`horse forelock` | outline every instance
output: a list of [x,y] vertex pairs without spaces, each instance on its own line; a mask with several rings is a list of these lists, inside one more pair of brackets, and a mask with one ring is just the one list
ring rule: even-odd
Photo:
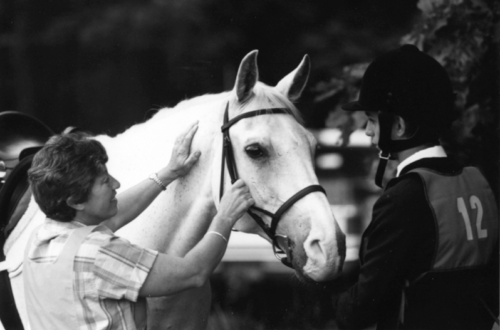
[[293,102],[291,101],[284,95],[273,88],[263,83],[259,82],[254,88],[254,97],[250,101],[250,103],[265,104],[269,103],[275,105],[281,106],[287,108],[295,119],[302,125],[304,121],[300,112]]

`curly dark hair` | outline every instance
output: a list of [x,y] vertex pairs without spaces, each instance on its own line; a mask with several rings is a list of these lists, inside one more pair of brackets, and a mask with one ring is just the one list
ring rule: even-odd
[[75,203],[82,203],[87,201],[94,182],[97,177],[107,171],[105,165],[108,159],[107,153],[101,143],[93,139],[86,133],[79,132],[68,134],[52,136],[45,145],[34,157],[31,168],[28,172],[28,177],[34,197],[40,208],[49,218],[63,222],[73,221],[77,211],[66,203],[70,196]]

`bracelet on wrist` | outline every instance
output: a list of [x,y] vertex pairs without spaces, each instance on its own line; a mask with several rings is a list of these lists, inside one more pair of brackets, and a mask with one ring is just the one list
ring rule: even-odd
[[150,179],[154,182],[164,191],[168,188],[167,187],[160,179],[157,174],[158,173],[153,173],[149,176],[149,180]]
[[222,235],[221,233],[214,231],[209,231],[205,234],[211,234],[221,237],[227,244],[228,242],[227,238]]

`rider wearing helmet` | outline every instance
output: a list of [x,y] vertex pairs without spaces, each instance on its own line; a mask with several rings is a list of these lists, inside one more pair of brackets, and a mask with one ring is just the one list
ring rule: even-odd
[[496,202],[491,189],[480,171],[473,167],[462,168],[447,156],[439,141],[440,136],[457,117],[454,107],[452,87],[446,71],[438,62],[412,45],[405,45],[376,58],[366,70],[358,100],[341,106],[346,111],[364,111],[368,118],[366,133],[381,152],[376,182],[380,187],[387,160],[398,160],[397,176],[388,182],[382,194],[373,207],[372,220],[363,234],[360,250],[360,272],[354,285],[334,298],[335,319],[341,328],[362,328],[377,324],[377,329],[490,329],[498,315],[498,233],[498,214]]

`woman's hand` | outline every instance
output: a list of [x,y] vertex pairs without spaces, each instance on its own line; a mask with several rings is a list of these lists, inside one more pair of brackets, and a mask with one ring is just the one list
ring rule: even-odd
[[205,235],[197,245],[195,246],[182,258],[167,254],[159,253],[157,258],[143,285],[138,294],[143,297],[152,296],[162,296],[177,293],[189,289],[198,288],[205,284],[214,270],[221,260],[227,247],[227,241],[231,232],[231,227],[237,220],[243,216],[246,211],[254,202],[251,196],[248,188],[242,180],[237,180],[225,193],[221,201],[218,212],[216,216],[207,231],[214,231],[220,234],[223,238],[212,235]]
[[254,204],[254,201],[250,193],[249,189],[246,185],[242,179],[238,179],[224,194],[221,200],[218,213],[218,217],[227,221],[230,221],[231,227],[237,220],[241,218],[248,209],[248,208]]
[[[194,136],[198,128],[198,122],[195,122],[182,133],[177,138],[174,145],[169,163],[166,167],[164,173],[168,177],[167,181],[172,181],[187,174],[198,160],[201,154],[200,150],[191,153],[191,144]],[[160,172],[159,174],[161,178]]]

